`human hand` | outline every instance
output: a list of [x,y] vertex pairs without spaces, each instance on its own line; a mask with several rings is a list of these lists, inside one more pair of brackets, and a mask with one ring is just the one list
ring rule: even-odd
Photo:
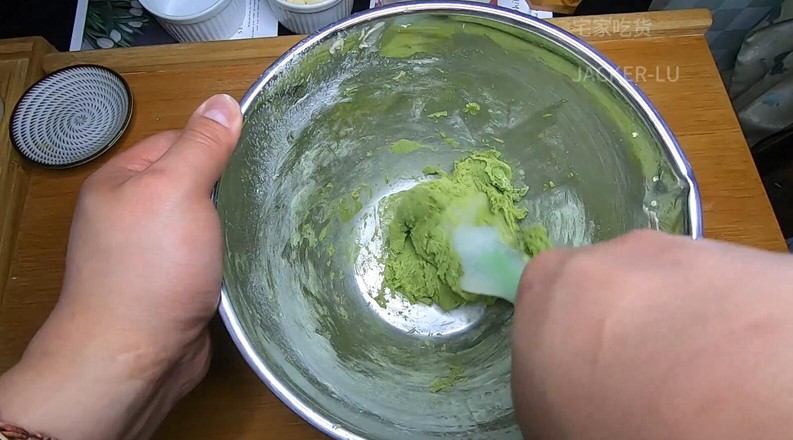
[[220,292],[223,247],[219,219],[209,196],[239,138],[242,122],[239,106],[230,96],[221,95],[210,98],[195,111],[184,130],[159,133],[116,155],[84,182],[71,228],[64,281],[58,304],[29,346],[19,364],[0,379],[0,419],[65,440],[78,440],[129,438],[148,438],[173,405],[204,377],[210,361],[210,342],[206,327],[216,310]]
[[643,230],[593,247],[574,250],[553,250],[542,254],[530,262],[523,276],[516,306],[513,354],[513,393],[517,418],[527,439],[679,439],[788,438],[793,411],[793,264],[791,257],[706,240],[696,241]]

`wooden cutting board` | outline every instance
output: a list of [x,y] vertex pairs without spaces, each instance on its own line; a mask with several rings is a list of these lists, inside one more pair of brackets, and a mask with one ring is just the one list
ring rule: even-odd
[[[92,63],[105,65],[120,72],[130,84],[136,105],[132,123],[122,142],[99,160],[73,170],[49,171],[31,167],[14,156],[7,139],[8,112],[0,124],[1,205],[7,212],[1,243],[6,261],[7,282],[0,296],[0,373],[12,366],[57,299],[62,278],[70,220],[82,180],[111,156],[147,136],[162,130],[181,128],[192,111],[208,96],[224,91],[239,99],[261,72],[300,37],[278,38],[163,46],[71,53],[53,53],[42,40],[0,40],[0,79],[10,78],[5,84],[0,81],[0,92],[9,109],[34,77],[73,64]],[[776,251],[787,249],[703,35],[710,24],[710,14],[703,10],[623,15],[553,19],[556,24],[584,37],[635,79],[666,119],[687,154],[701,187],[706,236]],[[212,324],[216,353],[207,379],[176,408],[163,425],[156,438],[310,439],[323,437],[280,402],[250,371],[218,321]]]

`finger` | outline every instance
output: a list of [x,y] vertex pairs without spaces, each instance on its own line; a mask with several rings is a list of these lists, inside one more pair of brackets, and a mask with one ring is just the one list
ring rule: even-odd
[[117,154],[104,165],[98,172],[106,173],[110,173],[115,175],[124,174],[132,175],[140,173],[148,168],[154,163],[176,142],[181,132],[177,130],[168,130],[170,131],[161,132],[144,139],[128,149]]
[[175,185],[183,184],[189,188],[208,193],[219,178],[239,138],[242,124],[242,118],[239,105],[233,98],[227,95],[215,95],[202,104],[193,114],[176,142],[150,169],[163,171],[175,178]]
[[529,297],[533,296],[547,284],[549,280],[556,276],[559,270],[570,255],[577,250],[572,249],[556,248],[542,252],[531,260],[525,267],[519,283],[518,291],[517,302],[527,302]]
[[606,262],[612,267],[620,267],[624,268],[631,267],[634,272],[641,270],[652,272],[663,264],[676,264],[682,267],[690,266],[690,255],[687,249],[697,244],[690,237],[674,235],[648,229],[638,229],[593,246],[588,250],[601,261]]

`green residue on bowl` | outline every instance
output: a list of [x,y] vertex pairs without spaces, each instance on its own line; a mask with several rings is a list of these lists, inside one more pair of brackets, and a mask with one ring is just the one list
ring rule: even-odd
[[301,243],[302,239],[300,232],[301,231],[296,231],[291,235],[290,239],[290,243],[293,247],[297,247]]
[[530,233],[524,232],[528,226],[520,226],[519,222],[527,216],[528,210],[516,205],[527,193],[528,188],[513,186],[511,166],[500,160],[501,154],[495,150],[474,152],[457,161],[451,174],[447,174],[435,166],[426,166],[423,171],[427,175],[438,175],[436,179],[421,183],[408,190],[392,195],[385,208],[390,211],[385,247],[386,257],[383,286],[400,293],[411,303],[437,304],[445,312],[464,304],[478,302],[492,304],[496,299],[466,292],[459,285],[462,269],[460,258],[454,250],[451,241],[451,232],[456,225],[466,224],[496,226],[505,242],[530,255],[548,247],[547,235],[541,226],[531,228]]
[[437,379],[431,383],[430,382],[429,388],[432,393],[436,393],[447,390],[455,385],[468,379],[466,375],[463,367],[452,365],[450,365],[448,375]]
[[448,111],[439,111],[429,114],[428,117],[431,118],[438,119],[442,117],[448,117]]
[[347,254],[346,252],[347,261],[351,264],[355,264],[356,259],[359,254],[361,250],[361,246],[358,242],[354,242],[351,246],[347,248]]
[[376,297],[374,298],[376,302],[380,307],[384,309],[387,308],[387,300],[383,291],[380,291]]
[[361,210],[363,206],[360,200],[350,197],[342,197],[339,201],[338,206],[339,216],[342,221],[348,222],[354,218],[357,213]]
[[553,180],[549,180],[548,182],[543,185],[543,190],[546,191],[550,189],[556,188],[558,186]]
[[368,193],[367,197],[371,197],[372,193],[371,189],[368,184],[363,183],[359,185],[352,191],[351,196],[353,199],[358,200],[360,201],[362,192],[365,191]]
[[321,230],[319,236],[319,241],[323,241],[326,239],[328,232],[328,225],[325,225]]
[[292,234],[290,241],[293,247],[297,247],[305,241],[307,242],[309,247],[315,247],[318,241],[314,230],[310,224],[304,223],[299,230]]
[[319,335],[326,339],[330,339],[332,335],[331,334],[327,329],[316,329],[314,330],[315,334]]
[[458,142],[454,139],[448,136],[446,132],[444,131],[438,130],[438,133],[442,140],[449,146],[453,148],[455,148],[458,146]]
[[474,102],[470,102],[466,104],[464,109],[464,113],[472,115],[472,116],[478,114],[478,113],[481,109],[480,105],[478,103]]
[[425,166],[422,171],[424,175],[430,176],[431,175],[445,175],[445,174],[439,167],[435,166]]
[[541,225],[535,224],[522,227],[520,230],[521,237],[519,237],[520,242],[523,244],[524,250],[528,255],[536,255],[545,250],[551,248],[551,243],[546,228]]
[[304,240],[308,242],[309,247],[316,247],[318,241],[316,237],[315,232],[313,228],[310,224],[304,224],[301,229],[301,234]]
[[347,97],[351,97],[355,95],[355,94],[358,90],[358,87],[356,86],[352,87],[349,87],[345,88],[343,92],[343,96]]
[[445,20],[430,19],[412,23],[409,27],[395,26],[388,27],[384,33],[380,47],[380,51],[381,55],[387,58],[408,58],[420,53],[430,54],[438,52],[440,47],[439,40],[446,40],[450,39],[452,35],[449,31],[449,26],[448,22],[444,25]]
[[358,212],[363,208],[363,204],[361,200],[363,191],[368,191],[368,196],[371,197],[371,190],[367,184],[362,184],[357,187],[348,195],[343,196],[338,199],[338,210],[340,219],[345,222],[348,222],[353,219]]
[[405,139],[400,139],[392,144],[390,147],[390,151],[395,154],[408,154],[419,149],[423,147],[420,143],[413,141]]

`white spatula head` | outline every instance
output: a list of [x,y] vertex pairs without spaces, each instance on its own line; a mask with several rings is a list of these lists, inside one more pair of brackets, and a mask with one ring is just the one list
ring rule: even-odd
[[453,246],[460,256],[463,270],[463,275],[460,280],[460,287],[467,292],[497,297],[514,303],[521,274],[529,258],[525,255],[509,246],[502,241],[497,228],[490,226],[460,226],[455,229],[453,239]]

